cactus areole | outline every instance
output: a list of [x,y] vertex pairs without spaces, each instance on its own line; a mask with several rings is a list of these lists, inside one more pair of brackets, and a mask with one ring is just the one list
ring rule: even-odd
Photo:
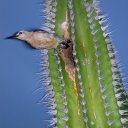
[[52,116],[52,117],[49,123],[49,127],[60,128],[128,128],[128,97],[123,85],[122,78],[121,74],[119,70],[111,40],[110,33],[107,28],[107,22],[105,16],[101,12],[99,8],[97,0],[45,0],[43,7],[43,15],[46,21],[42,26],[44,30],[55,33],[59,36],[67,39],[71,39],[70,47],[66,49],[62,49],[58,52],[52,49],[50,50],[42,50],[41,52],[44,59],[41,64],[43,69],[42,84],[45,85],[47,92],[47,100],[49,104],[49,112]]

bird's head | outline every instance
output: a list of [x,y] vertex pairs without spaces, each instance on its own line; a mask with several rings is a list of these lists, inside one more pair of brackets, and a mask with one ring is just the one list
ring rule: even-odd
[[22,40],[26,41],[29,35],[29,32],[25,31],[20,31],[18,32],[17,32],[14,34],[6,38],[7,39],[15,39]]

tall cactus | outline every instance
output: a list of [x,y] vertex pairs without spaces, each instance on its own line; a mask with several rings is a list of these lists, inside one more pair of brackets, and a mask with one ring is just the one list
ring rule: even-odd
[[46,22],[42,27],[44,29],[51,32],[54,32],[58,35],[65,38],[70,38],[72,41],[68,49],[52,50],[42,50],[42,55],[44,59],[42,61],[43,72],[42,79],[43,85],[45,85],[47,92],[46,96],[49,103],[49,112],[52,116],[49,126],[56,128],[122,128],[128,128],[128,99],[127,95],[123,86],[122,78],[116,61],[115,52],[112,46],[110,34],[107,28],[106,20],[104,16],[101,12],[98,6],[98,1],[94,0],[45,0],[44,5],[45,9],[43,9]]

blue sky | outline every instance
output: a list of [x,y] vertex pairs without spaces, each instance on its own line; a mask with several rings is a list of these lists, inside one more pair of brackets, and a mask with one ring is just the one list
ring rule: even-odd
[[[42,23],[41,12],[41,5],[39,4],[42,0],[9,0],[1,0],[0,3],[0,59],[1,57],[0,66],[0,128],[46,128],[47,122],[43,120],[48,119],[46,112],[47,111],[46,106],[37,103],[44,94],[43,89],[36,91],[41,85],[39,79],[39,75],[36,73],[40,72],[40,60],[41,56],[38,50],[30,49],[24,44],[22,42],[11,40],[4,40],[5,37],[15,32],[23,29],[36,28],[40,28]],[[123,66],[123,74],[128,75],[128,34],[128,16],[127,14],[128,10],[127,6],[128,4],[128,0],[113,0],[101,0],[101,5],[103,12],[109,15],[110,30],[112,31],[113,44],[118,52],[119,63]]]

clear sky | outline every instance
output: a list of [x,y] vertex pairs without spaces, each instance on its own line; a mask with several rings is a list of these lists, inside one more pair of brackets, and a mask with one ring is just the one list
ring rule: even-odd
[[[33,49],[29,49],[26,45],[19,41],[9,40],[4,40],[5,37],[10,35],[15,32],[23,29],[36,28],[40,28],[42,23],[41,13],[41,9],[42,9],[40,4],[42,0],[1,0],[0,3],[0,128],[46,128],[48,122],[43,120],[48,119],[46,106],[43,104],[38,104],[38,102],[44,94],[44,89],[37,89],[41,86],[40,79],[38,72],[40,72],[40,61],[41,57],[39,51]],[[128,4],[128,0],[101,0],[101,5],[103,12],[109,15],[110,30],[112,31],[113,44],[118,52],[119,63],[123,66],[123,74],[128,75],[128,31],[128,10],[127,6]]]

